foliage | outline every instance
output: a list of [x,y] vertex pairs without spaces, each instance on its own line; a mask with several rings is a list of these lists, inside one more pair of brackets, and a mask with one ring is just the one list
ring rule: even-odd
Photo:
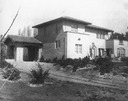
[[122,61],[128,66],[128,57],[122,57],[121,60]]
[[4,44],[2,43],[0,43],[0,50],[1,48],[0,53],[0,68],[5,68],[3,67],[7,66],[7,62],[5,61],[6,53],[5,54],[6,49]]
[[55,59],[54,57],[52,62],[55,63],[57,62],[57,57],[55,57]]
[[6,79],[14,81],[20,79],[20,71],[17,69],[12,66],[14,65],[8,64],[8,66],[4,69],[2,71],[3,78]]
[[69,58],[61,60],[59,60],[55,63],[60,65],[64,67],[62,68],[64,68],[69,65],[73,66],[73,72],[74,72],[80,67],[81,68],[85,66],[89,63],[89,59],[90,58],[86,57],[82,59],[81,58],[77,59],[73,59]]
[[113,39],[126,40],[126,36],[123,34],[121,34],[116,32],[112,34],[110,38]]
[[45,61],[43,56],[43,54],[39,60],[40,62],[44,62]]
[[29,76],[31,77],[31,79],[30,83],[35,84],[40,84],[44,83],[44,81],[49,75],[49,70],[44,70],[38,62],[38,69],[36,70],[37,69],[33,69],[32,68],[31,73]]
[[114,66],[111,59],[106,57],[104,58],[100,57],[96,59],[95,64],[97,68],[99,68],[101,74],[107,73],[111,72],[111,71]]

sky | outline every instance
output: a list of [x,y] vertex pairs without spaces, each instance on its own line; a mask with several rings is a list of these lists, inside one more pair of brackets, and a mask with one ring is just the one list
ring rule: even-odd
[[9,32],[8,34],[18,34],[18,29],[22,29],[27,26],[29,26],[31,27],[38,24],[57,18],[63,16],[68,16],[90,22],[95,25],[103,27],[114,30],[115,32],[124,33],[128,30],[127,28],[128,26],[128,0],[0,0],[0,34],[4,34],[10,25],[12,21],[15,16],[18,9],[20,8],[20,11],[18,16],[13,26]]

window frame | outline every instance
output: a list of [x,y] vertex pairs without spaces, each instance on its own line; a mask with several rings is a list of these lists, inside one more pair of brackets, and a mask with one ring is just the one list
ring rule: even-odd
[[75,53],[78,54],[82,54],[82,44],[75,44]]
[[55,49],[61,48],[61,41],[60,40],[56,40],[55,43]]

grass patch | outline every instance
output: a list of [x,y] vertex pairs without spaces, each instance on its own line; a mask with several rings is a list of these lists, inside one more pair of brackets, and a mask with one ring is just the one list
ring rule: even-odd
[[[81,84],[64,81],[57,80],[52,78],[46,78],[46,81],[49,82],[53,82],[53,84],[51,85],[45,85],[41,87],[39,87],[33,88],[26,85],[25,83],[21,82],[10,83],[8,82],[5,86],[0,93],[0,98],[4,101],[40,101],[127,101],[127,95],[128,95],[127,91],[123,91],[101,87],[94,86]],[[0,82],[0,87],[3,83],[4,82]]]

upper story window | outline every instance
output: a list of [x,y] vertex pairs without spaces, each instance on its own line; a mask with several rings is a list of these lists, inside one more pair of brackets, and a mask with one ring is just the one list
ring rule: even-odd
[[119,45],[123,45],[123,40],[119,40]]
[[101,39],[105,39],[105,34],[97,33],[97,38]]
[[60,40],[56,40],[55,43],[55,49],[62,47],[61,46],[61,41]]
[[97,34],[97,38],[100,38],[100,34],[98,32]]
[[74,32],[78,32],[78,28],[77,24],[72,24],[71,27],[71,31]]

